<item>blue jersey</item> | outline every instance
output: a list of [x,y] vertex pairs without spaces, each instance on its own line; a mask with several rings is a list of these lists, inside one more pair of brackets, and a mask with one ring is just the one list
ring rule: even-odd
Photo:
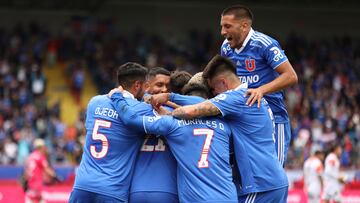
[[[137,157],[132,181],[131,184],[130,193],[139,192],[165,192],[175,194],[177,195],[177,181],[176,172],[177,164],[175,159],[173,155],[165,141],[160,137],[153,135],[146,135]],[[143,105],[148,105],[144,103]]]
[[178,163],[178,167],[177,171],[178,177],[178,190],[180,202],[237,202],[237,198],[235,186],[232,181],[231,167],[229,163],[229,143],[231,135],[231,131],[227,124],[222,119],[213,117],[204,119],[182,120],[178,120],[170,116],[156,117],[147,117],[149,116],[138,117],[130,108],[126,108],[126,101],[124,101],[122,95],[117,93],[111,97],[116,103],[117,109],[122,110],[121,117],[131,126],[143,129],[145,133],[157,134],[165,136],[170,147]]
[[170,193],[177,194],[177,183],[176,170],[177,166],[176,161],[172,153],[163,138],[157,137],[153,135],[146,135],[136,160],[135,168],[130,191],[131,193],[136,192],[166,192]]
[[[232,49],[226,39],[223,43],[221,49],[221,55],[231,59],[237,68],[237,73],[242,83],[248,82],[249,88],[256,88],[272,81],[277,78],[279,74],[275,70],[278,66],[288,60],[278,42],[272,38],[264,34],[251,29],[241,48],[239,49]],[[283,91],[276,92],[264,95],[270,106],[274,114],[276,123],[288,122],[288,116],[285,104]]]
[[[100,95],[92,98],[89,103],[87,109],[85,126],[86,128],[86,139],[82,159],[76,174],[74,188],[109,196],[125,201],[128,201],[129,188],[136,156],[143,140],[144,133],[135,129],[124,125],[119,116],[120,112],[115,109],[110,99],[105,95]],[[137,113],[152,115],[152,109],[150,105],[145,105],[134,99],[128,98],[127,101],[131,107],[135,109]]]
[[250,107],[245,104],[247,98],[244,97],[245,93],[247,89],[240,86],[238,88],[223,93],[210,100],[220,111],[226,122],[228,123],[232,130],[235,155],[240,175],[240,195],[256,192],[260,192],[272,190],[287,186],[288,184],[287,177],[284,170],[277,160],[277,158],[274,146],[274,122],[272,118],[272,112],[265,99],[262,99],[260,107],[254,106]]

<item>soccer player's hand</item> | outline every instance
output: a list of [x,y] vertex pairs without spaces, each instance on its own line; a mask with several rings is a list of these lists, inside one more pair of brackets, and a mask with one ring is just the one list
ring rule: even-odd
[[120,86],[118,87],[113,89],[106,95],[110,98],[114,93],[118,92],[119,93],[123,93],[123,89],[122,86]]
[[173,109],[177,109],[177,108],[181,107],[181,106],[177,104],[170,101],[168,101],[164,104],[166,105],[173,108]]
[[168,101],[169,97],[170,94],[168,93],[159,93],[161,94],[156,94],[151,96],[150,102],[153,107],[157,107],[157,108]]
[[64,179],[63,178],[56,175],[54,176],[52,181],[54,182],[52,183],[60,183],[64,182]]
[[256,88],[254,89],[248,89],[245,95],[245,97],[249,95],[250,95],[247,101],[246,102],[247,105],[251,107],[255,102],[257,102],[257,106],[258,108],[260,107],[260,103],[263,96],[263,94],[260,88]]
[[159,115],[169,115],[172,113],[166,109],[162,106],[159,106],[159,108],[154,108],[157,112]]
[[143,98],[144,102],[150,104],[151,104],[151,99],[152,95],[144,95]]

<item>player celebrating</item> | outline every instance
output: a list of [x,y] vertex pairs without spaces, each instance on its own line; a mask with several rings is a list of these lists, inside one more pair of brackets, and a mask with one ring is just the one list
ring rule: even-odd
[[274,114],[275,122],[276,148],[279,162],[282,166],[286,160],[287,153],[291,137],[290,126],[288,115],[284,101],[284,94],[281,90],[290,85],[297,83],[297,76],[278,42],[272,38],[262,33],[256,31],[252,29],[253,15],[249,8],[241,5],[236,5],[225,9],[222,13],[221,18],[221,34],[225,39],[221,47],[221,55],[231,59],[237,68],[236,73],[239,77],[242,83],[247,82],[249,87],[246,93],[250,95],[245,104],[252,106],[255,102],[259,108],[262,96],[265,97]]
[[146,92],[150,94],[155,94],[159,93],[168,92],[169,90],[170,79],[170,75],[171,75],[169,71],[161,67],[157,67],[149,69],[148,80],[146,84]]
[[[143,140],[143,134],[136,132],[132,129],[127,127],[119,118],[120,113],[114,107],[110,99],[105,95],[99,95],[92,98],[88,104],[85,123],[87,134],[82,159],[76,174],[76,178],[69,201],[70,203],[85,202],[128,202],[129,188],[136,156]],[[127,63],[119,67],[117,74],[118,83],[128,91],[124,91],[127,98],[126,100],[132,108],[136,109],[140,113],[144,113],[148,115],[153,115],[151,105],[145,105],[137,106],[140,102],[135,99],[142,99],[144,93],[147,74],[147,69],[139,64],[133,63]]]
[[[232,181],[231,167],[229,161],[229,146],[231,131],[227,124],[223,120],[219,118],[210,117],[205,119],[179,120],[173,118],[169,116],[158,117],[138,116],[128,105],[121,94],[115,92],[111,98],[116,104],[116,106],[124,122],[135,128],[148,133],[163,135],[166,139],[178,163],[178,186],[180,202],[196,202],[200,203],[203,202],[222,203],[226,202],[231,203],[237,203],[236,188]],[[199,88],[195,91],[202,91]],[[201,94],[207,94],[207,91]]]
[[247,106],[245,94],[247,90],[246,84],[242,84],[236,74],[236,68],[232,62],[225,58],[220,56],[215,56],[208,64],[202,73],[216,97],[198,104],[186,106],[175,109],[172,113],[173,116],[184,119],[188,119],[206,116],[222,115],[232,130],[235,155],[240,175],[239,202],[253,202],[257,203],[262,202],[286,202],[288,187],[288,182],[285,172],[277,160],[276,153],[274,147],[274,138],[273,136],[274,124],[272,116],[272,112],[265,99],[261,99],[259,108]]
[[[134,174],[131,183],[129,203],[156,203],[161,202],[174,203],[178,202],[176,174],[176,161],[164,139],[153,135],[146,135],[136,160]],[[146,83],[146,93],[150,94],[154,94],[168,92],[170,79],[170,71],[160,67],[156,67],[149,70],[148,79]]]
[[316,150],[313,155],[310,156],[304,163],[304,169],[303,167],[304,175],[304,188],[308,196],[309,203],[319,203],[320,201],[321,194],[323,182],[322,180],[323,170],[323,165],[322,163],[324,159],[324,154],[321,150]]

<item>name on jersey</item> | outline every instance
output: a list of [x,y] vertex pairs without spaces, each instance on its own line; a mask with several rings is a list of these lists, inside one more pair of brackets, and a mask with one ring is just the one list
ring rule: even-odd
[[244,76],[239,76],[240,82],[242,83],[246,83],[250,84],[253,83],[257,83],[259,80],[259,75],[255,74],[256,75]]
[[200,125],[205,125],[211,128],[219,128],[224,131],[225,129],[224,124],[220,122],[207,120],[199,119],[193,119],[189,120],[178,120],[178,125],[180,126],[197,125],[202,124]]
[[118,115],[119,116],[117,112],[115,110],[108,108],[101,107],[97,107],[95,110],[95,115],[97,115],[109,117],[116,119],[118,119]]

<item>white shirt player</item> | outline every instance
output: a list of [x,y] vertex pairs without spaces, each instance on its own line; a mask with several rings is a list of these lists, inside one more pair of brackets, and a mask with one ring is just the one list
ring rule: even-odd
[[312,156],[306,160],[304,164],[304,177],[305,189],[309,197],[309,199],[313,199],[316,198],[318,203],[319,201],[322,188],[321,177],[323,173],[323,165],[321,161],[318,157],[314,156]]
[[324,199],[329,200],[335,200],[336,202],[340,202],[341,200],[340,194],[341,190],[341,185],[339,180],[340,178],[340,162],[338,158],[335,153],[331,153],[326,157],[325,162],[325,167],[323,179],[324,181]]

